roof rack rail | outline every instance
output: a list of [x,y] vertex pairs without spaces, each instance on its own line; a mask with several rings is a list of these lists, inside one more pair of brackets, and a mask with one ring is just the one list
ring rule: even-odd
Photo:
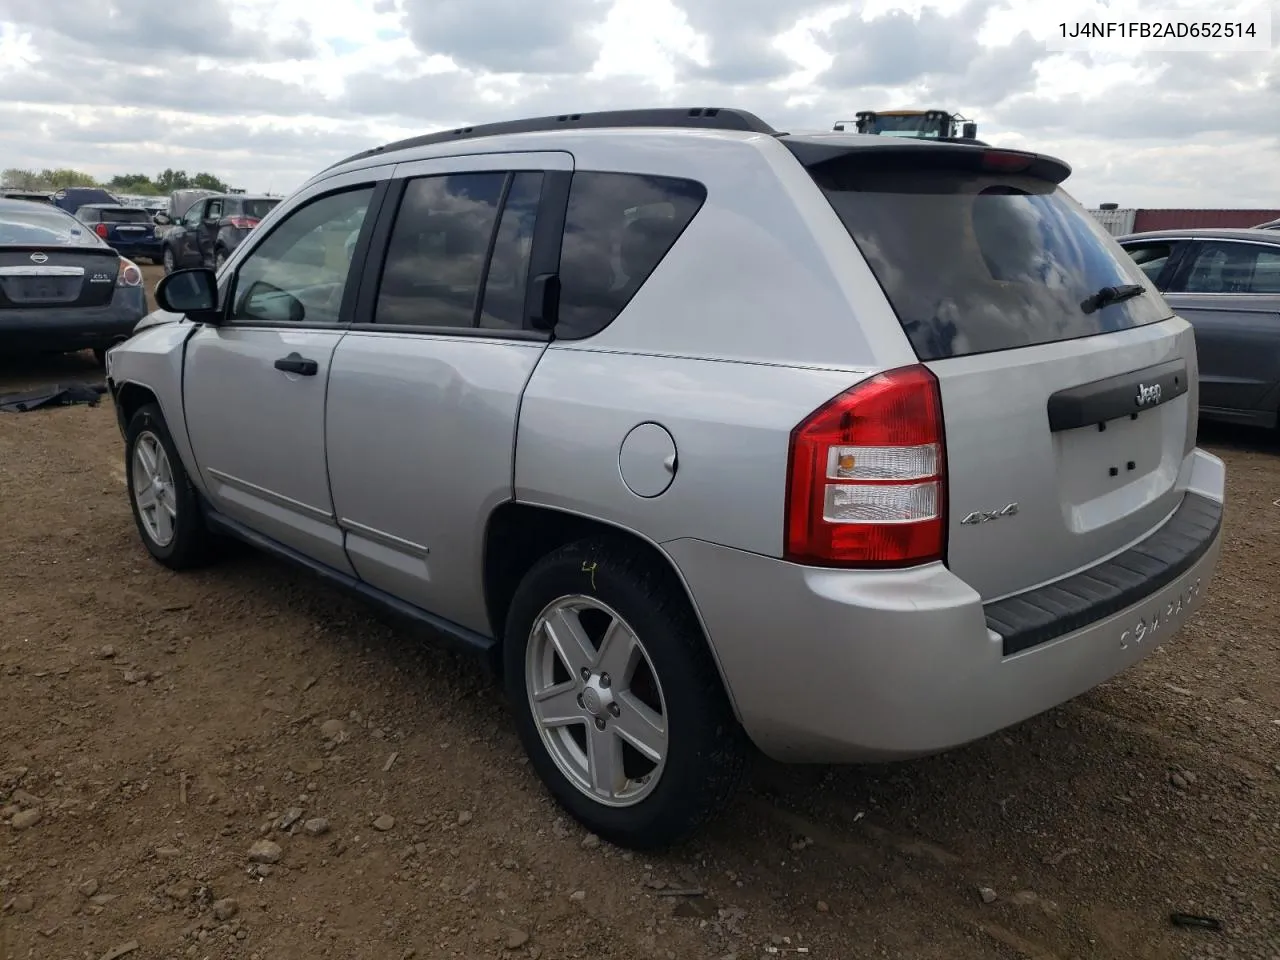
[[419,136],[379,146],[350,156],[332,165],[329,169],[357,160],[388,152],[445,142],[514,134],[566,129],[676,127],[741,131],[776,136],[780,133],[757,116],[747,111],[732,108],[695,107],[638,109],[565,114],[463,127]]

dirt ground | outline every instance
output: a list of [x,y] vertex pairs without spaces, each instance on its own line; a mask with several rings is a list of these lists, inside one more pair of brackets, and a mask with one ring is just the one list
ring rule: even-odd
[[[735,807],[689,847],[660,856],[633,856],[599,843],[557,812],[525,763],[500,699],[480,669],[278,562],[249,553],[197,574],[173,575],[150,560],[139,542],[125,497],[121,441],[107,404],[0,416],[0,959],[67,960],[513,958],[910,958],[914,960],[1280,958],[1280,444],[1258,434],[1205,429],[1202,442],[1229,462],[1228,543],[1207,604],[1172,643],[1105,687],[1013,729],[942,757],[885,767],[791,769],[759,761]],[[0,393],[40,382],[101,379],[90,357],[0,363]],[[1174,925],[1174,911],[1218,918],[1221,930]],[[271,840],[264,863],[250,863],[250,847]]]

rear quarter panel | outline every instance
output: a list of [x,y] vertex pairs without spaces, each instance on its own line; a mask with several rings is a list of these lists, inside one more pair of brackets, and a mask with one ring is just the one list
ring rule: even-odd
[[[523,396],[517,437],[515,495],[518,500],[588,516],[631,530],[656,543],[682,538],[694,538],[777,557],[783,546],[787,463],[791,429],[810,412],[866,375],[848,370],[810,369],[621,353],[555,343],[544,354]],[[637,496],[624,481],[619,462],[623,441],[634,426],[655,422],[671,433],[677,452],[674,476],[666,491],[655,497]]]

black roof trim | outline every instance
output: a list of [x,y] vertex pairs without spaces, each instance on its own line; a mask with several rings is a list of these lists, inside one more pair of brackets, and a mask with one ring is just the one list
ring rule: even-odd
[[759,117],[747,111],[733,108],[695,107],[620,110],[565,114],[463,127],[424,135],[386,144],[355,154],[333,164],[328,169],[384,153],[440,143],[496,136],[567,129],[634,128],[676,127],[748,132],[777,136],[778,132]]
[[1034,152],[993,147],[981,141],[966,141],[958,139],[940,139],[936,140],[851,134],[822,134],[803,136],[782,135],[779,139],[807,169],[815,170],[832,161],[857,158],[868,163],[910,164],[921,167],[954,167],[979,166],[983,155],[990,152],[1017,155],[1030,158],[1030,164],[1025,173],[1056,184],[1065,181],[1072,172],[1070,165],[1058,158]]

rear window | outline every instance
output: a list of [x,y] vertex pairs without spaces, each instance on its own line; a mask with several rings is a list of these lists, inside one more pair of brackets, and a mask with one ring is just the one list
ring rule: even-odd
[[[94,233],[83,224],[72,217],[54,208],[38,204],[27,204],[21,201],[0,207],[0,244],[10,244],[52,246],[99,246],[103,245]],[[30,209],[15,210],[19,204]]]
[[580,339],[596,334],[614,320],[654,270],[700,208],[706,197],[705,186],[693,180],[623,173],[575,172],[572,180],[561,249],[560,294],[556,332],[557,339]]
[[145,209],[121,207],[122,208],[98,209],[95,218],[107,223],[152,223],[152,217]]
[[248,199],[241,201],[244,216],[261,220],[281,201],[270,199]]
[[1154,291],[1087,313],[1081,304],[1104,287],[1147,283],[1143,271],[1084,209],[1055,184],[1029,176],[940,171],[842,170],[815,172],[815,178],[868,262],[921,360],[934,360],[1051,343],[1136,327],[1166,319],[1171,313]]

